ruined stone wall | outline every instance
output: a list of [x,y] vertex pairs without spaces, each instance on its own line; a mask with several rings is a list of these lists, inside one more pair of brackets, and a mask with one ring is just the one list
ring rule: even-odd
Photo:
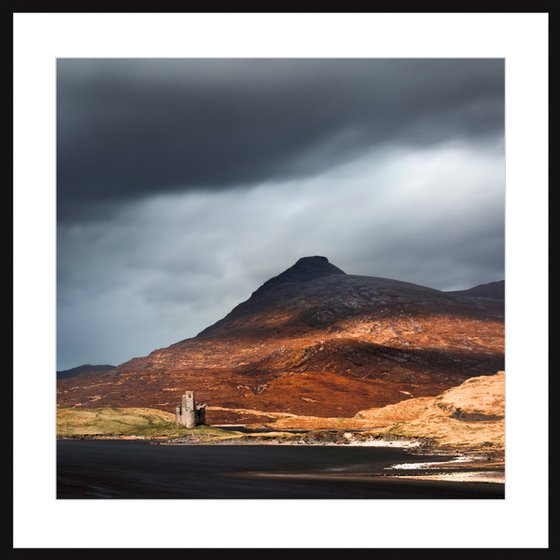
[[201,406],[197,406],[196,411],[196,423],[197,425],[201,425],[205,424],[205,423],[206,404]]

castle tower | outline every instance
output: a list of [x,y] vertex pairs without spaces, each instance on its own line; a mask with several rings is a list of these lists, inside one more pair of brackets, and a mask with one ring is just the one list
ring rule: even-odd
[[193,391],[186,391],[182,397],[181,410],[181,424],[188,428],[192,428],[196,427],[195,399]]

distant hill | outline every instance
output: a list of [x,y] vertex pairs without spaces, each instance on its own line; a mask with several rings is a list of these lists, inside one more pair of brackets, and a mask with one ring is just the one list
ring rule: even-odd
[[116,368],[116,366],[110,365],[95,365],[85,364],[70,369],[61,371],[57,371],[57,379],[65,379],[77,376],[86,373],[108,371]]
[[504,300],[505,294],[505,280],[494,282],[485,284],[481,284],[469,289],[456,291],[450,291],[445,293],[460,295],[468,297],[475,297]]

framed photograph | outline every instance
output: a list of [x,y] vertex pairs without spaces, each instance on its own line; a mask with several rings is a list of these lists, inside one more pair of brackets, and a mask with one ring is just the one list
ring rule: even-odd
[[[15,113],[16,329],[15,414],[16,440],[43,415],[31,449],[17,451],[15,526],[34,487],[44,510],[69,523],[67,532],[39,530],[32,538],[41,547],[63,537],[73,547],[82,521],[99,512],[136,528],[143,511],[165,512],[166,540],[147,530],[124,546],[179,547],[243,546],[243,537],[223,522],[232,512],[267,511],[255,524],[253,546],[398,547],[547,546],[546,365],[546,245],[547,71],[546,14],[136,14],[15,14]],[[334,512],[344,513],[340,532],[310,539],[306,519],[319,529]],[[289,513],[294,532],[286,538],[263,537],[261,529]],[[539,476],[526,488],[527,417]],[[41,476],[31,483],[27,457],[40,451],[51,459]],[[535,513],[531,532],[515,533],[516,513],[530,506]],[[42,413],[29,398],[29,376],[44,399]],[[437,542],[425,532],[428,515],[441,520]],[[212,526],[183,525],[185,507]],[[105,546],[121,545],[123,535],[109,528],[102,538]],[[514,39],[520,27],[536,41],[521,48]],[[49,324],[37,353],[25,348]],[[405,542],[389,520],[397,514],[408,536]],[[223,528],[221,542],[209,541],[213,524]],[[469,516],[468,540],[456,519]],[[362,526],[378,526],[375,538]],[[31,539],[16,531],[20,544]],[[358,535],[350,544],[342,534]]]

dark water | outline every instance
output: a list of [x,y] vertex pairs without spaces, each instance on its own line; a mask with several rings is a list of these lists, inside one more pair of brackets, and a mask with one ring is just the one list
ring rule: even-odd
[[[501,484],[401,480],[388,477],[374,477],[358,480],[339,480],[325,479],[324,475],[384,473],[384,467],[394,463],[445,460],[450,457],[432,456],[414,457],[399,449],[374,447],[225,445],[207,446],[166,446],[137,441],[60,440],[57,447],[57,498],[177,498],[248,499],[263,498],[344,498],[348,499],[373,498],[504,498],[504,490]],[[283,478],[266,478],[267,474],[306,475],[305,479]]]

